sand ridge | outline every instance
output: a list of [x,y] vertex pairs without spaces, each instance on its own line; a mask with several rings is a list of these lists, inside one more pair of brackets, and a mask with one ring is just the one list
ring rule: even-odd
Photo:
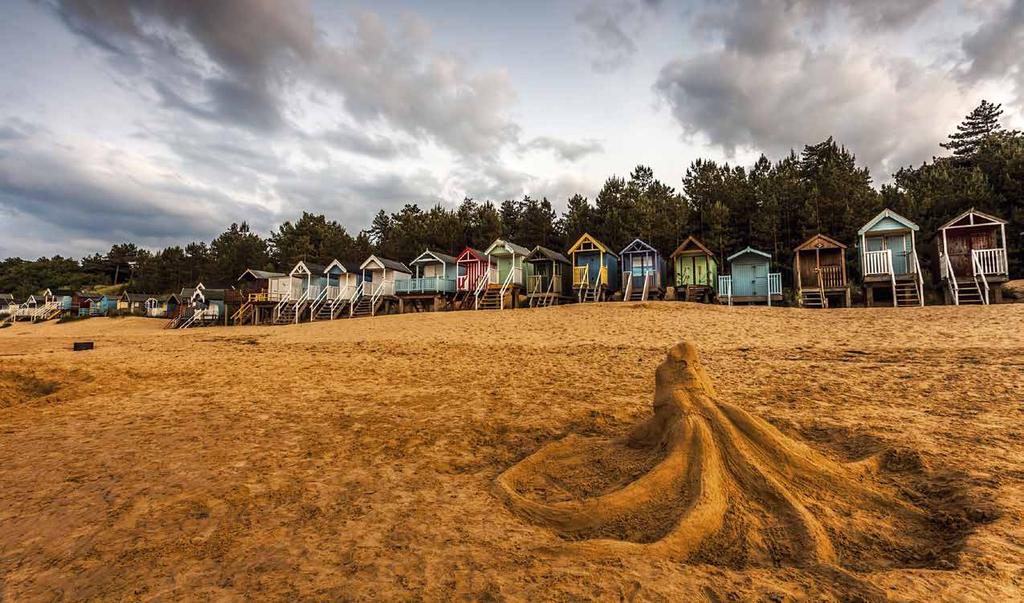
[[[1024,306],[816,311],[652,303],[402,316],[284,327],[162,331],[158,321],[97,319],[69,324],[16,325],[0,332],[3,388],[28,376],[55,382],[54,389],[31,387],[0,411],[0,572],[5,599],[118,598],[417,599],[846,600],[869,593],[901,600],[1013,600],[1021,597],[1024,477],[1020,404],[1024,397]],[[907,556],[877,555],[876,541],[844,541],[829,533],[845,575],[799,561],[789,551],[738,547],[743,530],[724,529],[682,563],[665,556],[574,553],[597,537],[643,544],[671,530],[673,522],[613,522],[576,536],[531,521],[502,502],[494,483],[503,472],[560,441],[581,441],[587,462],[558,464],[557,480],[523,480],[525,494],[544,503],[600,496],[644,476],[666,458],[661,449],[608,447],[651,416],[652,377],[669,347],[683,338],[696,343],[720,402],[767,420],[772,428],[841,466],[876,458],[871,485],[949,526],[950,548],[904,547]],[[93,352],[71,353],[70,342],[81,338],[97,341]],[[726,512],[722,526],[749,525]],[[677,520],[679,500],[665,504]]]

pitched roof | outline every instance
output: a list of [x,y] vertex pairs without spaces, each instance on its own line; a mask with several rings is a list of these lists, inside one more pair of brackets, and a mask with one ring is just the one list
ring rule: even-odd
[[884,209],[867,223],[858,231],[858,235],[862,235],[871,229],[880,222],[887,217],[905,226],[910,229],[915,231],[919,230],[919,226],[915,223],[904,217],[889,209]]
[[456,258],[446,254],[427,249],[410,263],[412,264],[423,263],[430,263],[433,261],[454,265],[456,262]]
[[734,258],[750,253],[756,254],[764,257],[770,260],[772,255],[763,251],[758,250],[749,246],[739,251],[726,258],[728,259],[726,260],[731,262]]
[[670,257],[674,258],[677,256],[687,252],[692,251],[692,247],[696,247],[697,250],[713,258],[715,257],[715,253],[713,252],[698,239],[690,234],[673,252]]
[[620,256],[627,253],[646,252],[652,252],[658,255],[659,251],[651,245],[638,238],[636,238],[620,251]]
[[[821,247],[836,247],[842,249],[847,249],[846,245],[822,233],[819,233],[814,235],[795,248],[794,251],[812,250]],[[818,240],[824,241],[827,244],[819,246],[812,244]]]
[[[949,228],[965,218],[970,218],[970,223],[962,226],[975,225],[979,226],[990,225],[1009,224],[1006,220],[981,212],[971,208],[957,216],[948,222],[939,227],[940,230]],[[975,217],[980,217],[987,221],[980,224],[976,223]]]
[[241,281],[248,275],[257,280],[263,280],[276,277],[288,276],[284,273],[282,273],[251,269],[247,269],[237,280]]
[[467,247],[457,256],[456,261],[470,261],[465,259],[465,257],[471,257],[474,261],[487,262],[487,255],[482,251],[471,247]]
[[499,248],[502,248],[514,255],[526,256],[530,254],[530,250],[510,241],[500,238],[498,238],[488,247],[484,254],[488,256],[493,255],[493,251]]
[[294,275],[299,268],[302,267],[312,275],[319,275],[325,273],[325,267],[319,264],[305,261],[299,261],[296,265],[289,273],[289,275]]
[[360,263],[335,259],[323,270],[324,274],[328,273],[336,266],[340,267],[343,273],[358,273],[360,270]]
[[144,303],[147,299],[157,297],[155,294],[139,293],[132,293],[126,292],[122,294],[122,298],[130,302],[135,303],[141,302]]
[[[226,289],[213,289],[205,288],[198,293],[207,301],[220,301],[225,299]],[[195,292],[192,297],[195,298]]]
[[9,302],[14,300],[13,294],[9,293],[0,293],[0,301],[1,301]]
[[380,257],[372,254],[360,267],[361,270],[366,268],[371,262],[375,262],[380,266],[386,269],[403,272],[407,274],[412,274],[412,271],[403,263],[393,260]]
[[570,260],[565,256],[558,252],[542,246],[538,245],[531,251],[530,255],[526,257],[525,261],[532,262],[548,260],[558,262],[569,265],[571,264]]
[[584,233],[572,246],[568,251],[569,254],[572,254],[579,250],[578,248],[586,241],[588,241],[603,252],[613,256],[617,258],[619,256],[613,252],[603,243],[588,233]]

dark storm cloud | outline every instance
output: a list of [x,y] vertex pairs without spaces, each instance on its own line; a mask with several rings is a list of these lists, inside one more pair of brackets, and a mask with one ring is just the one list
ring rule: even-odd
[[392,32],[377,16],[364,12],[354,20],[351,36],[339,45],[328,44],[317,27],[308,3],[302,0],[222,0],[215,2],[166,0],[132,2],[128,0],[64,0],[55,8],[69,28],[101,47],[124,56],[148,52],[139,69],[148,76],[163,105],[205,120],[232,123],[260,131],[276,131],[289,123],[287,96],[301,83],[335,93],[352,116],[361,121],[381,121],[421,139],[431,139],[462,153],[486,153],[515,140],[519,129],[504,114],[514,95],[503,72],[471,73],[459,60],[436,53],[429,46],[430,28],[410,18],[399,32]]
[[992,11],[988,19],[976,30],[963,38],[962,45],[967,65],[964,75],[968,81],[977,81],[986,78],[1008,76],[1015,77],[1018,83],[1018,94],[1024,98],[1024,65],[1024,0],[1013,0],[1009,5]]
[[[963,95],[947,72],[878,50],[870,41],[873,20],[885,17],[909,26],[935,3],[922,1],[909,3],[897,11],[880,2],[806,2],[793,0],[780,9],[776,2],[758,1],[715,4],[697,16],[695,23],[716,32],[720,43],[707,50],[670,61],[662,69],[654,87],[688,135],[700,136],[730,152],[739,147],[761,150],[774,155],[833,136],[851,148],[880,178],[909,162],[921,161],[935,152],[951,124],[963,111]],[[841,20],[850,16],[859,29],[850,42],[830,44],[819,35],[830,19]]]
[[116,152],[96,153],[87,149],[54,142],[45,131],[37,128],[31,138],[0,140],[0,207],[50,224],[61,231],[105,237],[110,239],[138,237],[144,240],[184,239],[188,237],[213,235],[222,227],[221,216],[251,215],[257,220],[266,210],[242,205],[219,192],[190,184],[172,172],[142,174],[137,170],[143,165]]

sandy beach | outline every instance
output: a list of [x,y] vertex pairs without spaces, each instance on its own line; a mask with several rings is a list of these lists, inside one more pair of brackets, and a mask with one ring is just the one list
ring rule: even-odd
[[[286,326],[163,330],[160,320],[99,318],[64,324],[17,324],[0,332],[0,600],[242,600],[492,600],[767,601],[812,600],[1011,601],[1024,595],[1024,305],[828,310],[725,307],[653,301],[645,304],[608,303],[510,311],[413,314]],[[696,344],[718,396],[838,464],[886,454],[895,459],[870,476],[872,487],[922,511],[932,534],[891,554],[877,546],[856,550],[835,532],[837,561],[828,567],[707,548],[685,561],[640,547],[618,555],[525,518],[498,493],[498,475],[565,436],[615,439],[651,416],[655,369],[681,339]],[[95,341],[93,351],[71,352],[73,341]]]

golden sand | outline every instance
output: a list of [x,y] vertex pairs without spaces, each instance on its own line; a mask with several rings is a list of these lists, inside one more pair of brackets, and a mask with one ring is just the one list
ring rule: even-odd
[[[1024,572],[1024,305],[813,311],[783,308],[725,308],[676,303],[575,305],[535,310],[406,315],[281,327],[162,330],[160,320],[98,319],[66,324],[16,325],[0,332],[0,599],[105,598],[432,599],[788,600],[793,599],[1020,600]],[[684,339],[696,345],[714,392],[698,409],[690,428],[652,413],[656,370],[672,346]],[[565,523],[545,520],[545,509],[580,509],[603,497],[618,507]],[[76,340],[96,341],[95,351],[71,353]],[[656,485],[647,498],[633,498],[646,479]],[[679,380],[663,388],[685,402]],[[710,494],[703,503],[690,495],[702,487]]]

